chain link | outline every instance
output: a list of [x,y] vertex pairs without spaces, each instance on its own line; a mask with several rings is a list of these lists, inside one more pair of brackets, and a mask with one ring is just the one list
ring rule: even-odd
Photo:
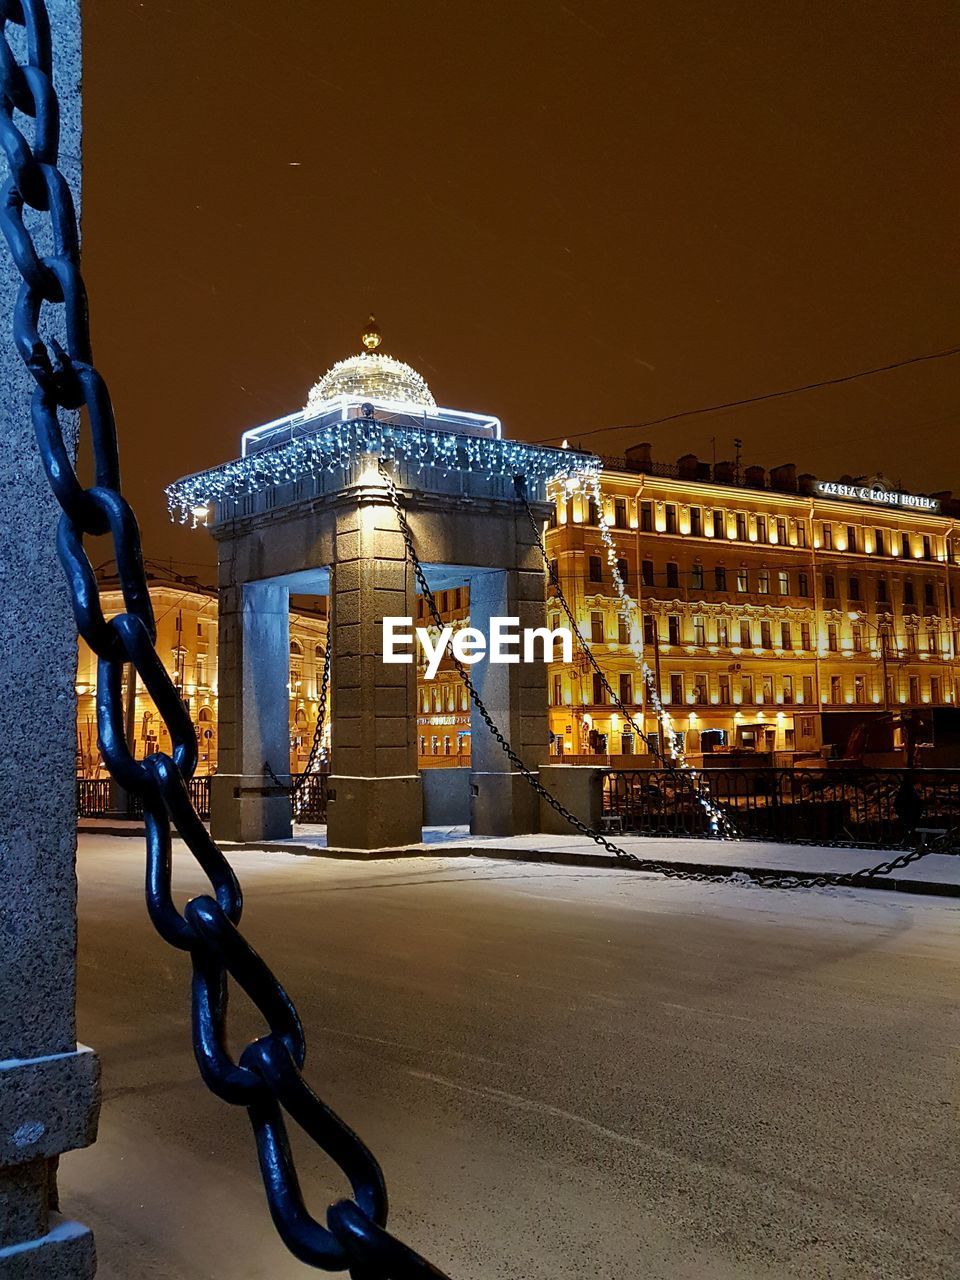
[[[11,172],[0,193],[0,229],[22,280],[13,316],[13,339],[35,382],[31,413],[43,467],[62,512],[57,539],[79,633],[98,656],[97,712],[100,749],[111,775],[143,801],[147,857],[146,903],[152,923],[168,944],[190,953],[193,968],[192,1025],[195,1056],[203,1080],[223,1101],[248,1108],[270,1211],[280,1236],[297,1258],[313,1268],[345,1272],[360,1280],[444,1280],[443,1274],[387,1232],[387,1194],[379,1164],[357,1135],[313,1092],[302,1076],[307,1046],[298,1013],[282,985],[239,930],[243,901],[238,879],[191,804],[187,785],[198,763],[196,733],[187,710],[155,649],[156,632],[135,515],[121,494],[116,425],[107,387],[92,363],[86,293],[80,271],[78,226],[69,186],[57,166],[59,122],[48,14],[44,0],[0,0],[0,142]],[[309,1214],[301,1192],[287,1134],[288,1119],[299,1125],[342,1171],[354,1197],[331,1205],[324,1225]],[[173,750],[137,761],[128,749],[124,733],[122,678],[125,663],[133,664],[169,732]],[[227,1042],[227,993],[230,978],[261,1012],[268,1030],[234,1059]],[[105,534],[112,540],[125,610],[108,621],[84,540]],[[174,827],[206,875],[213,890],[178,909],[172,895],[172,831]],[[96,485],[84,488],[75,470],[60,414],[82,408],[91,436]],[[10,24],[26,29],[26,63],[20,63],[7,37]],[[329,636],[319,717],[322,734],[329,666]],[[32,121],[32,144],[17,125],[17,112]],[[60,318],[63,342],[49,334]],[[31,224],[49,250],[39,248]]]
[[311,779],[321,772],[326,760],[326,750],[323,743],[323,739],[327,707],[332,648],[332,630],[328,617],[326,643],[324,653],[321,683],[318,699],[317,719],[307,762],[301,774],[288,785],[275,771],[268,760],[264,762],[264,770],[274,783],[289,794],[292,800],[294,816],[300,818],[306,803],[306,791]]

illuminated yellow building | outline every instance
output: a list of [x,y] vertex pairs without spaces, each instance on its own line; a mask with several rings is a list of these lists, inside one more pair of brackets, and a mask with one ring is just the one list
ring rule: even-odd
[[[182,692],[198,734],[199,774],[214,773],[217,765],[217,592],[158,564],[147,563],[147,577],[157,625],[157,649],[173,681]],[[290,620],[290,689],[291,769],[299,772],[307,762],[315,730],[327,624],[321,611],[311,612],[310,602],[296,599]],[[82,639],[79,644],[77,683],[77,771],[80,776],[97,777],[103,772],[97,747],[96,710],[96,658]],[[151,698],[138,686],[135,711],[129,730],[138,759],[157,750],[169,751],[171,744]],[[100,575],[104,610],[108,617],[124,608],[120,587],[111,587],[116,578],[108,573]]]
[[[879,718],[877,712],[954,705],[960,670],[954,588],[960,551],[950,495],[930,498],[894,493],[880,481],[821,482],[788,464],[770,471],[748,466],[741,478],[732,463],[705,464],[690,454],[671,465],[653,461],[647,444],[606,462],[599,485],[622,576],[642,615],[643,658],[657,674],[661,698],[688,753],[743,750],[782,753],[847,752],[856,726],[888,725],[885,747],[895,745],[894,717]],[[547,530],[547,547],[564,592],[605,675],[648,738],[656,735],[657,721],[650,710],[601,539],[595,500],[562,494]],[[643,748],[582,654],[570,667],[555,665],[549,676],[554,751],[572,757],[589,753],[632,754]],[[566,623],[558,607],[550,606],[552,626]]]

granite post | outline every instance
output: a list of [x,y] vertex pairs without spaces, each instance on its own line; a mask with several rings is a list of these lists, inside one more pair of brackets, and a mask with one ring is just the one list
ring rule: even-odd
[[[4,439],[0,457],[0,591],[4,637],[0,652],[0,922],[0,1280],[78,1280],[95,1274],[95,1253],[90,1230],[61,1213],[55,1186],[58,1155],[94,1141],[99,1103],[98,1066],[93,1052],[77,1045],[75,1015],[76,903],[75,852],[76,635],[64,582],[54,550],[58,510],[44,477],[31,426],[29,406],[33,383],[16,354],[9,326],[19,281],[5,245],[0,245],[0,420]],[[77,0],[50,0],[56,83],[62,115],[61,165],[77,199],[80,185],[80,15]],[[42,254],[51,252],[46,217],[26,215]],[[18,58],[24,53],[23,28],[8,25],[8,37]],[[8,177],[6,161],[0,156],[0,182]]]

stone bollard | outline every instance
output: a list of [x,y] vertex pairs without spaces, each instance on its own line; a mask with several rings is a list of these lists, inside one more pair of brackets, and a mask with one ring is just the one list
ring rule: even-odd
[[[576,817],[596,830],[602,817],[604,768],[593,766],[574,766],[558,764],[540,765],[539,778],[546,789]],[[574,835],[578,833],[550,806],[541,798],[540,805],[540,828],[544,833]]]
[[[33,383],[17,356],[9,326],[19,281],[5,245],[0,244],[0,425],[4,441],[0,456],[0,607],[3,611],[3,643],[0,647],[0,929],[0,1280],[84,1280],[95,1273],[94,1241],[88,1229],[58,1213],[55,1167],[60,1153],[91,1143],[95,1136],[99,1102],[98,1065],[94,1053],[76,1044],[75,1007],[76,908],[75,711],[76,633],[54,547],[58,510],[44,476],[31,426],[30,401]],[[80,15],[77,0],[49,0],[62,121],[61,164],[76,197],[80,189]],[[23,28],[10,27],[9,39],[19,56]],[[6,161],[0,157],[0,182],[7,178]],[[30,218],[31,231],[44,219]]]

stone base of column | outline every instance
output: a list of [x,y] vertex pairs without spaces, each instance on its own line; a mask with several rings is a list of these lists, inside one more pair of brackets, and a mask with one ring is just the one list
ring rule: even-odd
[[422,790],[420,774],[382,777],[362,777],[331,774],[328,783],[327,823],[327,843],[329,847],[363,850],[387,849],[419,843],[422,839]]
[[[258,841],[291,839],[292,835],[292,806],[290,797],[261,775],[214,774],[211,780],[211,834],[215,840],[240,843],[254,843]],[[275,790],[279,794],[268,794]]]
[[[569,811],[587,825],[596,829],[602,817],[604,768],[593,766],[540,765],[539,778],[544,787]],[[540,830],[545,833],[558,834],[580,834],[541,797],[540,802]]]
[[471,834],[485,836],[507,836],[539,832],[540,827],[539,798],[523,775],[516,772],[475,772],[471,773],[471,809],[470,826]]
[[54,1213],[50,1215],[49,1231],[41,1237],[21,1244],[0,1249],[0,1280],[92,1280],[96,1271],[96,1255],[93,1235],[87,1227]]

